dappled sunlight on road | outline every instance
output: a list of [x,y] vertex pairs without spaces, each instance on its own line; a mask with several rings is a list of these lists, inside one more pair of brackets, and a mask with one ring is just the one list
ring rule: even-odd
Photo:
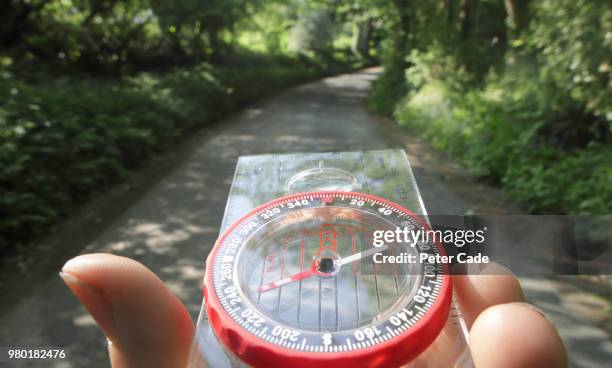
[[[607,333],[600,329],[593,328],[588,316],[576,312],[576,308],[573,308],[566,303],[572,293],[578,293],[580,289],[566,284],[551,276],[546,278],[521,277],[521,284],[523,288],[528,302],[534,303],[542,310],[558,329],[570,354],[570,359],[575,362],[580,362],[581,366],[594,368],[601,367],[601,362],[606,361],[607,357],[612,356],[612,341]],[[588,303],[588,299],[594,296],[582,295],[581,303]]]

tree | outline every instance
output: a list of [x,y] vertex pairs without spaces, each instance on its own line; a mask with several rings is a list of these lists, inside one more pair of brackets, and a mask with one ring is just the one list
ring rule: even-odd
[[325,9],[314,9],[300,14],[298,20],[292,30],[292,43],[291,48],[296,51],[301,52],[312,52],[317,55],[327,57],[330,55],[335,32],[335,25],[332,19],[331,13]]
[[152,8],[159,19],[161,27],[172,44],[172,49],[178,53],[199,55],[207,50],[210,53],[214,54],[220,51],[223,47],[220,34],[225,30],[231,30],[236,23],[259,5],[260,1],[236,0],[208,0],[204,1],[192,0],[179,0],[170,2],[163,0],[151,0]]
[[30,1],[14,0],[5,0],[0,2],[0,45],[5,48],[20,44],[24,39],[27,34],[31,34],[37,30],[36,23],[36,19],[40,12],[51,0],[34,0]]
[[507,19],[508,27],[515,33],[519,33],[526,29],[529,21],[529,0],[504,0],[505,6],[508,16],[508,21]]

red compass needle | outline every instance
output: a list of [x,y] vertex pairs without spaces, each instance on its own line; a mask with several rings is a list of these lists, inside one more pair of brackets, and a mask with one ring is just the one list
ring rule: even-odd
[[[311,269],[304,271],[298,273],[288,277],[273,281],[265,285],[260,286],[258,290],[260,292],[265,292],[291,283],[296,282],[315,275],[329,275],[328,273],[322,272],[317,269],[317,264],[315,263]],[[379,252],[385,251],[389,246],[385,243],[383,246],[371,248],[351,255],[334,261],[334,266],[337,271],[341,266],[355,262]]]
[[287,284],[298,281],[315,275],[319,272],[316,269],[312,268],[311,269],[298,273],[288,277],[277,280],[261,286],[258,290],[261,292],[265,292]]

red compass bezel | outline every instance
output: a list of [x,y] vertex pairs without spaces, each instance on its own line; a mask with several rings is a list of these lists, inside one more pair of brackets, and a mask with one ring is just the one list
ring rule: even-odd
[[[444,270],[439,294],[431,308],[411,327],[394,338],[363,349],[341,352],[308,352],[282,347],[259,338],[239,325],[224,309],[214,290],[213,277],[213,264],[219,247],[238,224],[264,208],[274,205],[278,202],[298,197],[309,196],[322,199],[330,195],[356,195],[381,202],[410,216],[427,230],[431,229],[427,222],[409,210],[393,202],[380,197],[364,193],[356,192],[321,191],[298,193],[280,197],[260,205],[231,224],[231,226],[220,235],[207,259],[203,288],[207,315],[212,328],[217,337],[226,348],[246,363],[254,367],[278,368],[309,368],[329,365],[338,368],[362,368],[399,367],[411,361],[426,349],[437,337],[445,325],[450,309],[452,297],[452,289],[451,278],[448,271],[448,265],[444,264]],[[446,251],[437,239],[435,243],[441,255],[446,255]]]

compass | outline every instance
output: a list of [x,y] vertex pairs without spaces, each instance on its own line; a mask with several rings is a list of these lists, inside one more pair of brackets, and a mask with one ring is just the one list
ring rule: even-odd
[[[208,258],[204,286],[206,310],[213,331],[226,349],[246,364],[256,367],[316,367],[329,364],[334,367],[398,367],[411,361],[426,349],[436,338],[445,325],[451,304],[451,283],[446,264],[428,262],[445,253],[441,245],[432,240],[413,243],[386,242],[376,248],[373,241],[375,232],[407,228],[413,230],[429,230],[427,223],[409,210],[382,198],[362,193],[323,191],[289,195],[264,204],[236,221],[220,236]],[[377,254],[392,256],[400,254],[412,255],[406,258],[426,261],[385,264],[375,262]],[[419,257],[423,252],[434,257]]]

